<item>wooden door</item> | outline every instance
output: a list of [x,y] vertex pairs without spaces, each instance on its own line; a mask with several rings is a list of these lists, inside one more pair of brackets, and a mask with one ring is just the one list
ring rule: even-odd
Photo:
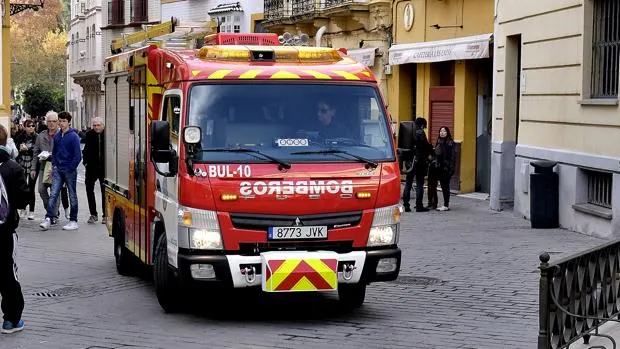
[[430,123],[428,130],[429,141],[434,145],[438,137],[440,128],[444,126],[448,127],[453,135],[454,131],[454,86],[439,86],[430,88]]

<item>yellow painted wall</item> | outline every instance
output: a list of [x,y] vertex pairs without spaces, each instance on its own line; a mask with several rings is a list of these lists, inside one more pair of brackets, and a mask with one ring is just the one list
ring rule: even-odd
[[507,119],[505,92],[513,81],[507,81],[505,73],[506,62],[511,58],[506,56],[507,36],[522,34],[522,75],[525,81],[521,85],[519,144],[607,156],[620,157],[620,148],[616,140],[620,138],[620,107],[616,105],[591,105],[579,101],[589,99],[589,85],[591,41],[588,36],[588,7],[591,2],[582,0],[554,0],[536,1],[502,0],[498,9],[498,25],[496,33],[496,64],[495,68],[496,88],[494,99],[494,141],[513,141],[514,120]]
[[[461,1],[451,0],[395,0],[393,7],[393,44],[399,44],[434,41],[454,38],[493,33],[494,29],[494,0],[465,0]],[[461,192],[472,192],[475,188],[477,99],[479,73],[474,62],[456,62],[455,71],[455,127],[453,131],[455,140],[462,141],[461,158]],[[389,102],[392,111],[398,110],[400,121],[410,120],[411,93],[409,79],[401,75],[412,69],[417,69],[417,97],[415,116],[421,116],[428,120],[430,114],[429,87],[438,85],[438,77],[431,64],[392,66],[392,75],[388,78]],[[411,31],[406,31],[403,24],[404,8],[409,1],[414,6],[414,21]],[[463,25],[463,28],[450,28],[436,29],[429,27],[435,24],[442,26]]]
[[2,55],[0,71],[0,78],[2,86],[0,100],[0,122],[9,132],[10,130],[9,126],[11,117],[10,103],[11,105],[10,96],[10,60],[11,56],[10,35],[10,21],[9,0],[0,0],[0,1],[4,1],[5,15],[2,21],[2,30],[0,42],[0,55]]
[[255,32],[255,26],[256,22],[260,21],[264,19],[264,13],[254,13],[252,14],[251,15],[251,28],[250,28],[252,33]]

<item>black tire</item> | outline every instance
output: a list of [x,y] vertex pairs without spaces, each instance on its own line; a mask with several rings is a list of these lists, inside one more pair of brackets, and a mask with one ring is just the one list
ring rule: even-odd
[[178,280],[172,272],[168,264],[167,247],[167,242],[166,235],[162,233],[157,242],[154,258],[153,273],[153,279],[157,298],[160,305],[167,313],[177,312],[181,310],[180,287]]
[[346,309],[354,309],[358,308],[362,306],[365,300],[366,290],[366,284],[342,284],[338,286],[339,300],[342,306]]
[[120,275],[127,276],[131,276],[135,275],[136,267],[134,259],[130,251],[125,246],[124,225],[124,221],[120,217],[120,215],[115,215],[113,223],[114,250],[114,254],[117,271]]

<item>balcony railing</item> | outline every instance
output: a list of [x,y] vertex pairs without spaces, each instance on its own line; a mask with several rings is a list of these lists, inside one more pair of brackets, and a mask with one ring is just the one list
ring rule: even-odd
[[331,10],[343,6],[359,3],[368,3],[368,0],[292,0],[288,1],[282,0],[264,0],[264,8],[265,18],[266,22],[290,19],[294,19],[305,16],[318,16],[323,11]]
[[108,25],[114,25],[125,24],[124,11],[124,0],[113,0],[108,2]]
[[130,21],[131,23],[140,22],[144,22],[148,21],[148,9],[147,0],[132,0],[131,6]]

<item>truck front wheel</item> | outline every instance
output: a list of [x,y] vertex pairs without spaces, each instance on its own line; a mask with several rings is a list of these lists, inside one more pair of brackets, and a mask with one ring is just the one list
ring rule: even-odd
[[169,268],[167,252],[167,242],[166,235],[162,233],[157,242],[154,259],[153,276],[157,298],[160,305],[164,310],[169,313],[179,311],[181,307],[180,294],[180,286],[177,279]]
[[347,309],[352,309],[361,307],[365,300],[366,290],[366,284],[343,284],[338,286],[338,290],[339,300],[343,307]]

